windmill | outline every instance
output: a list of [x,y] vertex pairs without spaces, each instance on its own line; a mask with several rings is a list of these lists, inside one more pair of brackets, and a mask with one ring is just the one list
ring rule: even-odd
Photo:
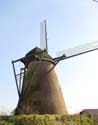
[[[12,61],[12,64],[15,78],[17,90],[19,98],[19,99],[15,112],[15,114],[30,114],[34,113],[43,114],[68,114],[66,106],[60,86],[58,80],[55,70],[55,66],[62,60],[66,59],[83,54],[89,52],[93,51],[98,49],[98,41],[79,46],[74,48],[68,49],[64,51],[59,52],[57,57],[54,58],[49,55],[48,52],[47,36],[46,21],[43,21],[40,26],[41,26],[41,36],[41,48],[39,48],[37,47],[28,52],[25,56],[19,59]],[[20,68],[20,73],[17,73],[15,68],[15,64],[17,63],[20,62],[24,64],[24,67]]]

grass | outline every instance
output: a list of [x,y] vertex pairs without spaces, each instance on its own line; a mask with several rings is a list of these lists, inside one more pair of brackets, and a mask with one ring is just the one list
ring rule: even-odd
[[8,116],[0,116],[0,125],[98,125],[98,122],[93,121],[89,115],[83,115],[81,116],[82,120],[82,124],[79,123],[81,123],[80,116],[81,115],[66,115],[68,116],[64,115],[47,115],[49,114],[42,115],[34,114],[32,115],[24,115]]

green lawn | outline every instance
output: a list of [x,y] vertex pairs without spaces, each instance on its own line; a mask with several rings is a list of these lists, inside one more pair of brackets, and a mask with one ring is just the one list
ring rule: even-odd
[[62,115],[39,115],[35,114],[33,115],[24,115],[8,116],[0,116],[0,125],[98,125],[98,122],[96,122],[92,120],[91,119],[90,115],[82,115],[80,120],[80,115],[66,115],[68,116]]

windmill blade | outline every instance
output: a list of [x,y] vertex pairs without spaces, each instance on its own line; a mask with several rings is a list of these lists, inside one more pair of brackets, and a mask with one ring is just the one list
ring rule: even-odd
[[57,55],[59,57],[54,58],[54,60],[58,62],[64,59],[70,58],[76,56],[86,53],[93,51],[98,49],[98,41],[96,41],[94,42],[82,45],[72,48],[62,51],[58,52]]
[[44,21],[40,23],[40,48],[43,50],[49,51],[48,50],[47,37],[47,33],[46,20],[44,20]]
[[14,74],[16,85],[17,90],[19,98],[20,98],[20,92],[18,82],[16,73],[15,68],[14,61],[12,61],[12,65]]

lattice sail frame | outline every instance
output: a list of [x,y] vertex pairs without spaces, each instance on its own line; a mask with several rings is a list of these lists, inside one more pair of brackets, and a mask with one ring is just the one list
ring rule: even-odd
[[43,51],[44,50],[48,51],[48,47],[47,38],[47,31],[46,20],[45,20],[41,22],[40,25],[40,47]]
[[94,41],[96,42],[93,42],[82,45],[72,48],[61,51],[57,53],[57,55],[58,57],[64,55],[67,57],[77,56],[78,55],[92,51],[97,50],[98,48],[98,41]]

